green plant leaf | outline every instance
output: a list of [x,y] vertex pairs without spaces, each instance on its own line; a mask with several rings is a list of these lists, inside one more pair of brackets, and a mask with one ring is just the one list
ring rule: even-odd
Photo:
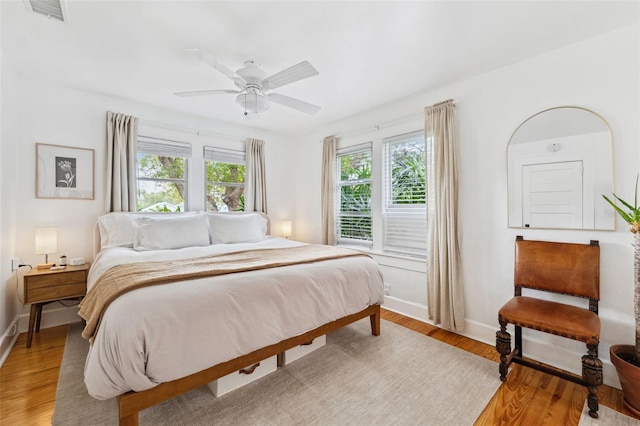
[[638,183],[640,178],[640,174],[638,175],[637,175],[635,187],[635,196],[634,203],[636,207],[636,212],[638,209]]
[[637,205],[635,206],[630,205],[630,204],[621,198],[616,195],[617,194],[611,194],[626,207],[630,210],[632,211],[637,210]]
[[640,174],[636,177],[635,188],[634,201],[634,205],[632,205],[621,198],[614,193],[612,193],[616,200],[620,202],[624,206],[629,209],[629,212],[626,212],[616,205],[613,201],[603,194],[603,197],[616,211],[626,222],[633,225],[632,232],[637,232],[638,227],[640,224],[640,208],[638,205],[638,186],[640,178]]
[[[627,223],[631,223],[633,222],[633,218],[627,213],[619,207],[610,199],[606,196],[602,195],[605,200],[610,204]],[[620,200],[617,196],[615,197],[626,205],[623,200]]]

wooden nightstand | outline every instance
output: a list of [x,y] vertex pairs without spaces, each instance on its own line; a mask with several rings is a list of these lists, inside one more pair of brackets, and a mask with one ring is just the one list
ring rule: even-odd
[[86,295],[87,276],[90,265],[89,263],[78,266],[66,266],[66,268],[61,270],[39,269],[33,269],[24,276],[24,292],[25,304],[31,303],[27,344],[27,349],[31,346],[35,323],[35,331],[39,333],[42,314],[42,307],[46,304],[65,299],[80,298]]

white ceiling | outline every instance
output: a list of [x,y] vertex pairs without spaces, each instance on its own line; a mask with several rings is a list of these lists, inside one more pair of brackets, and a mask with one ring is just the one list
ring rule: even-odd
[[[635,1],[464,1],[375,1],[290,1],[228,2],[204,1],[66,1],[68,22],[64,24],[27,11],[22,1],[1,0],[1,48],[3,57],[19,76],[133,100],[211,118],[292,135],[306,134],[322,126],[385,103],[490,71],[639,21],[639,3]],[[269,75],[307,59],[318,71],[320,75],[279,88],[277,92],[322,106],[322,110],[313,117],[274,103],[258,120],[246,121],[234,102],[235,95],[218,95],[194,98],[178,98],[172,92],[211,89],[234,89],[233,84],[228,78],[196,58],[184,52],[183,48],[201,48],[209,52],[230,69],[238,69],[248,59],[257,61]]]

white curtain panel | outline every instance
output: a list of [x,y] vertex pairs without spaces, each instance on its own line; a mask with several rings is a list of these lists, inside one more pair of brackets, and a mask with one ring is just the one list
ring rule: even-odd
[[321,190],[322,216],[322,236],[323,244],[331,245],[335,245],[337,240],[335,222],[335,173],[336,151],[337,139],[333,136],[323,138],[323,146],[322,169],[321,182],[322,186]]
[[105,203],[107,212],[135,211],[137,202],[136,198],[136,166],[137,144],[138,118],[118,113],[107,111],[106,129],[107,133],[107,169]]
[[246,139],[246,171],[245,194],[245,211],[254,211],[267,213],[267,204],[266,181],[265,165],[264,140],[254,139]]
[[429,318],[442,327],[449,330],[462,331],[464,327],[464,302],[458,228],[458,188],[456,150],[458,144],[454,101],[448,100],[425,109],[425,139],[427,146],[426,164],[427,174],[427,199],[428,209],[427,214],[428,230],[427,281]]

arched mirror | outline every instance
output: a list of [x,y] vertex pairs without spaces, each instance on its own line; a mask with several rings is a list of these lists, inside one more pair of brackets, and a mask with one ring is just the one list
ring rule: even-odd
[[616,226],[613,211],[600,194],[610,195],[613,190],[613,178],[612,135],[609,125],[601,116],[587,109],[578,107],[556,107],[538,113],[525,120],[514,132],[509,142],[507,151],[508,171],[509,226],[518,228],[579,229],[613,230]]

